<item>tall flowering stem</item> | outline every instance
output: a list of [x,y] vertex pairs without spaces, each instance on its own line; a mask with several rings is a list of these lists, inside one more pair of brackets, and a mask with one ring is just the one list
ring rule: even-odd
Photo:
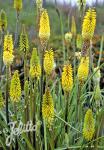
[[[20,100],[21,94],[21,88],[19,76],[17,69],[14,73],[14,74],[11,81],[10,90],[10,96],[11,100],[14,104],[14,107],[15,117],[17,121],[17,104]],[[18,148],[18,146],[17,137],[15,138],[16,144],[15,148],[16,147],[17,150]]]
[[45,91],[45,94],[43,95],[42,110],[42,115],[44,120],[45,120],[47,127],[49,127],[50,128],[54,120],[54,107],[53,100],[52,96],[50,92],[50,89],[47,87]]
[[96,23],[96,11],[93,9],[89,8],[88,11],[87,11],[85,16],[84,17],[82,25],[82,36],[83,42],[82,53],[82,57],[84,55],[85,56],[89,55],[89,50],[91,46],[91,41],[93,37],[95,29]]
[[14,46],[16,47],[17,46],[18,38],[18,33],[19,19],[19,15],[20,11],[22,8],[22,0],[14,0],[14,9],[16,9],[16,26],[15,37]]
[[23,54],[24,58],[24,84],[27,79],[27,54],[29,50],[29,43],[27,34],[25,29],[25,25],[23,25],[22,28],[22,32],[21,32],[19,44],[20,45],[19,49],[20,47],[20,52]]
[[46,49],[47,43],[49,39],[50,35],[50,26],[49,17],[47,12],[48,11],[44,9],[41,15],[40,20],[40,21],[39,36],[42,49],[41,54],[41,70],[42,68],[41,75],[41,97],[40,108],[42,106],[43,92],[43,83],[44,69],[43,71],[44,67],[43,69],[44,65],[43,63],[44,61],[44,53]]
[[42,11],[43,7],[42,9],[43,1],[44,0],[36,0],[36,4],[37,12],[37,17],[36,21],[37,19],[36,26],[36,30],[38,34],[39,31],[39,24],[40,18]]
[[25,105],[24,118],[24,122],[26,125],[27,121],[29,121],[29,109],[28,105],[29,101],[29,84],[27,79],[24,84],[24,93]]
[[4,36],[5,32],[7,28],[7,18],[6,14],[4,10],[1,10],[0,15],[0,24],[1,38],[2,42],[1,45],[0,58],[0,73],[2,74],[3,58],[3,50]]
[[[72,68],[71,64],[66,64],[65,66],[64,64],[62,75],[62,87],[64,91],[65,105],[65,120],[67,123],[68,120],[68,116],[67,118],[68,114],[68,108],[69,104],[68,106],[69,102],[69,95],[72,89],[73,85],[73,81]],[[65,132],[68,132],[68,129],[66,125],[65,128]]]
[[81,24],[82,24],[84,12],[85,12],[86,4],[86,0],[77,0],[78,6],[78,8],[80,12],[80,16]]
[[83,85],[86,81],[88,77],[89,73],[89,57],[82,57],[79,64],[78,69],[78,75],[77,73],[79,83],[78,94],[78,102],[77,100],[78,106],[78,119],[80,122],[81,117],[80,113],[81,115],[81,105],[80,101],[81,91],[81,85]]
[[7,65],[6,68],[6,82],[7,80],[6,85],[6,92],[5,96],[6,102],[6,115],[7,125],[9,122],[9,110],[8,105],[9,91],[9,65]]
[[[32,54],[30,62],[30,69],[29,73],[30,77],[30,116],[31,122],[32,120],[35,125],[36,121],[36,117],[35,119],[36,113],[36,106],[35,108],[36,104],[36,97],[37,87],[36,89],[39,78],[40,80],[41,74],[41,69],[39,57],[37,51],[37,49],[35,48],[33,48]],[[31,139],[34,146],[35,148],[36,144],[36,136],[34,131],[32,135],[31,133]]]
[[[73,36],[72,40],[72,44],[74,56],[75,56],[76,48],[76,37],[77,31],[76,26],[75,17],[73,15],[72,17],[71,30],[72,36]],[[74,63],[73,61],[74,65],[74,78],[76,74],[76,56],[74,59]]]
[[13,44],[12,35],[7,34],[6,36],[5,34],[4,41],[4,46],[3,57],[3,61],[6,66],[6,96],[5,94],[6,98],[5,96],[6,100],[6,113],[7,123],[9,123],[9,116],[8,105],[9,91],[9,68],[11,64],[13,61],[14,56],[13,55]]
[[[96,13],[95,9],[91,8],[93,9],[89,8],[88,11],[87,11],[83,21],[82,28],[82,36],[83,40],[82,53],[81,53],[83,58],[83,56],[85,57],[89,56],[89,67],[90,65],[89,69],[90,68],[89,72],[91,73],[91,68],[93,68],[92,63],[93,65],[92,60],[92,39],[94,34],[96,23]],[[89,84],[89,91],[90,89],[90,82]]]

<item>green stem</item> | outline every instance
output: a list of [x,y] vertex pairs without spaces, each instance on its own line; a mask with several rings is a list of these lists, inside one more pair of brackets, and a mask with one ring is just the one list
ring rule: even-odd
[[9,112],[8,105],[9,91],[9,65],[7,65],[6,68],[6,81],[7,79],[6,86],[6,115],[7,125],[9,122]]
[[100,49],[100,53],[98,63],[98,68],[100,65],[101,57],[102,57],[103,45],[103,40],[104,42],[103,36],[102,36]]
[[81,103],[80,101],[81,91],[81,86],[79,86],[78,97],[78,121],[80,124],[81,118],[81,105],[80,107]]
[[72,126],[67,122],[60,117],[56,114],[54,115],[68,126],[74,130],[80,133],[83,133],[81,132]]
[[56,7],[56,11],[59,17],[60,21],[60,25],[61,31],[62,41],[63,53],[64,63],[66,58],[65,56],[66,55],[65,52],[64,37],[64,29],[63,25],[62,16],[57,6]]
[[1,45],[0,58],[0,74],[2,74],[3,61],[3,49],[4,37],[4,30],[2,28],[1,36],[2,44]]
[[27,79],[27,53],[28,52],[24,53],[24,84]]
[[[43,92],[44,78],[44,68],[43,64],[44,58],[44,51],[43,49],[41,56],[41,87],[40,100],[40,108],[42,108],[42,104],[43,96]],[[40,117],[42,121],[42,114],[40,110]]]
[[16,27],[15,36],[14,47],[17,47],[18,39],[18,31],[19,19],[19,13],[20,12],[16,11]]
[[[75,44],[75,37],[73,37],[73,46],[74,56],[75,56],[76,49]],[[76,76],[76,57],[74,57],[74,77]]]
[[[15,102],[14,105],[14,109],[15,115],[15,119],[17,122],[17,107]],[[15,150],[19,149],[18,148],[18,144],[17,137],[15,137]]]
[[[67,123],[68,120],[68,116],[67,118],[68,114],[68,93],[65,92],[65,120]],[[65,126],[65,132],[68,133],[68,126]]]
[[[34,87],[33,96],[34,94],[33,99],[33,123],[35,126],[36,122],[36,102],[37,92],[37,88],[38,84],[37,79],[35,79],[34,83]],[[33,145],[35,148],[37,144],[36,141],[36,134],[34,130],[33,133]]]
[[46,128],[46,124],[44,119],[44,138],[45,146],[45,150],[47,150],[47,139]]
[[[26,92],[24,88],[24,93],[25,95],[24,95],[24,100],[25,100],[24,122],[26,125],[27,121],[29,121],[29,108],[28,108],[28,103],[29,102],[28,99],[29,99],[29,89],[26,89]],[[27,84],[26,82],[28,82],[28,81],[25,81],[24,85],[26,83]],[[28,87],[25,87],[28,88]],[[26,85],[27,86],[27,85]]]
[[[30,119],[33,123],[33,82],[31,78],[30,81]],[[31,141],[33,144],[33,135],[31,133]]]

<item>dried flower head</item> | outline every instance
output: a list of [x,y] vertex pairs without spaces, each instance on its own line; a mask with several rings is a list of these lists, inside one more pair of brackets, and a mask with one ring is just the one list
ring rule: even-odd
[[87,39],[83,41],[82,49],[81,54],[82,57],[84,57],[88,56],[90,45],[90,40]]

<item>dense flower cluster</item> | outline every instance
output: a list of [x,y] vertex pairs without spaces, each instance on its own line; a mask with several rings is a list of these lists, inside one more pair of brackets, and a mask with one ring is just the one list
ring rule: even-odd
[[39,35],[40,41],[43,48],[44,48],[44,47],[46,44],[50,36],[50,25],[49,18],[48,14],[46,10],[43,10],[43,11],[40,18],[40,22]]
[[81,61],[78,68],[78,77],[79,81],[83,83],[85,81],[86,81],[87,78],[89,73],[89,57],[83,57],[82,56]]
[[43,96],[42,110],[42,115],[46,122],[48,126],[51,126],[53,122],[54,118],[54,106],[53,99],[50,92],[49,88],[47,88],[44,95]]
[[13,48],[14,48],[13,44],[12,35],[7,34],[6,36],[5,34],[4,41],[4,47],[3,56],[3,60],[5,65],[10,65],[13,61],[14,56],[13,55]]
[[0,91],[0,107],[1,109],[4,105],[4,101],[1,90]]
[[4,10],[1,10],[0,15],[0,30],[4,30],[2,31],[6,30],[7,26],[7,18],[6,14]]
[[86,15],[85,15],[82,27],[82,35],[83,39],[90,39],[88,40],[92,39],[92,38],[94,34],[96,23],[96,14],[95,10],[90,8],[86,13]]
[[23,6],[22,1],[23,0],[14,0],[14,8],[18,11],[20,11],[22,8],[22,4]]
[[36,48],[33,48],[33,50],[30,62],[30,69],[29,73],[31,77],[31,78],[35,78],[39,79],[41,75],[41,69],[38,53],[37,55],[37,51]]
[[12,102],[18,102],[20,100],[21,94],[21,88],[19,76],[17,69],[14,73],[14,74],[11,81],[10,90],[10,97]]
[[20,43],[20,51],[23,52],[27,52],[29,49],[29,44],[28,37],[25,30],[25,27],[23,26],[22,32],[20,36],[20,40],[19,45]]
[[95,131],[95,127],[94,120],[93,116],[92,111],[91,109],[88,109],[85,115],[84,121],[83,134],[84,138],[89,141],[92,139]]
[[45,51],[44,58],[44,69],[47,75],[48,73],[48,75],[51,74],[52,71],[54,66],[54,54],[52,49]]
[[71,91],[71,90],[73,86],[73,79],[72,70],[72,66],[68,64],[69,65],[65,65],[63,69],[62,76],[62,84],[63,90],[67,92]]

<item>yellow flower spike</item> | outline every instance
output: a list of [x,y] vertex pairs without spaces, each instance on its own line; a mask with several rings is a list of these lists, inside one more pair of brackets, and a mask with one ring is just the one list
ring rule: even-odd
[[73,86],[73,81],[72,68],[71,64],[68,64],[64,66],[62,74],[62,87],[65,92],[67,92],[71,91],[71,90]]
[[43,10],[43,11],[40,18],[40,22],[39,35],[40,41],[43,48],[45,48],[48,40],[49,40],[50,34],[50,26],[49,17],[47,11],[48,10]]
[[13,55],[13,47],[14,49],[13,42],[12,35],[8,35],[10,34],[6,35],[5,34],[4,41],[4,47],[3,56],[3,60],[5,65],[10,65],[13,61],[14,56]]
[[37,49],[35,48],[33,48],[33,50],[30,62],[30,69],[29,73],[31,78],[35,78],[39,79],[41,75],[41,68],[38,54],[37,53]]
[[46,122],[48,127],[50,127],[52,125],[54,118],[54,106],[53,99],[50,92],[49,88],[47,88],[44,95],[43,96],[42,110],[42,114],[43,118]]
[[22,4],[23,6],[22,0],[14,0],[14,8],[18,11],[20,11],[22,8]]
[[29,49],[29,44],[28,37],[25,30],[25,26],[23,24],[22,30],[22,34],[21,32],[19,44],[20,50],[22,52],[27,52]]
[[47,75],[50,75],[54,67],[54,53],[52,49],[45,51],[44,58],[44,69]]
[[87,39],[91,40],[94,34],[96,23],[96,11],[95,10],[90,8],[86,13],[86,14],[83,21],[82,30],[82,35],[83,39]]
[[7,29],[7,18],[6,14],[4,10],[1,10],[0,15],[0,30],[3,31]]
[[20,101],[21,93],[21,88],[19,76],[17,69],[14,73],[14,74],[11,81],[10,90],[10,97],[12,102],[19,102]]
[[72,35],[75,36],[76,36],[76,31],[77,33],[76,28],[76,24],[74,16],[72,16],[72,17],[71,30]]
[[4,101],[1,90],[0,91],[0,110],[4,105]]
[[86,81],[87,78],[89,73],[89,57],[83,57],[82,56],[81,61],[78,68],[78,80],[83,83],[85,81]]
[[84,121],[83,134],[84,138],[88,141],[89,141],[93,138],[95,130],[94,118],[93,117],[92,110],[90,109],[88,109],[85,115]]

